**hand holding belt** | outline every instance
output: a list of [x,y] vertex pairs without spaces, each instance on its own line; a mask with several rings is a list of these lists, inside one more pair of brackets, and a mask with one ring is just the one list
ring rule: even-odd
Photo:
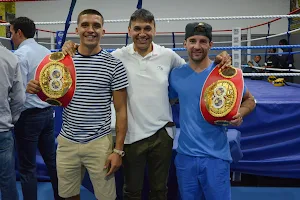
[[244,86],[243,76],[241,70],[233,67],[228,67],[222,70],[218,67],[215,67],[209,75],[206,80],[202,89],[200,100],[200,111],[206,121],[212,124],[217,125],[222,125],[227,126],[232,119],[233,116],[237,114],[238,111],[241,104]]
[[68,55],[65,56],[62,52],[55,52],[48,55],[43,59],[36,70],[35,76],[35,80],[39,80],[41,91],[37,94],[40,99],[52,105],[61,106],[66,107],[71,101],[75,91],[76,83],[76,72],[72,58]]

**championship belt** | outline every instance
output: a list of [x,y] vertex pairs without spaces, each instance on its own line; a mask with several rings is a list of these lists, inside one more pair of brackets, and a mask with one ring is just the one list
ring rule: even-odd
[[76,83],[76,72],[72,58],[68,55],[65,56],[62,52],[56,52],[48,55],[43,59],[39,65],[36,70],[35,76],[35,80],[38,80],[40,84],[41,90],[37,95],[41,100],[46,102],[52,105],[66,107],[71,101],[75,91]]
[[274,76],[269,76],[268,78],[268,82],[273,83],[277,78]]
[[238,112],[239,108],[241,104],[244,86],[243,76],[241,70],[233,67],[228,67],[222,70],[218,67],[215,67],[209,75],[206,80],[203,87],[200,99],[200,111],[205,120],[210,123],[214,125],[220,125],[227,126],[232,119]]

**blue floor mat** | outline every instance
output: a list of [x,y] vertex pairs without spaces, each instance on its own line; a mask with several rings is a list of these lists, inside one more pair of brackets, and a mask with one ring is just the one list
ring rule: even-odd
[[[53,194],[52,187],[50,183],[48,182],[41,182],[39,183],[38,184],[38,200],[52,200],[54,199]],[[87,190],[85,187],[81,186],[81,200],[96,200],[96,197],[95,199],[94,194]],[[22,191],[20,182],[17,182],[17,189],[19,193],[19,200],[23,200]],[[1,200],[1,196],[0,199]]]
[[[232,200],[300,200],[300,188],[294,188],[272,187],[232,187]],[[38,200],[53,200],[53,194],[51,184],[48,182],[42,182],[38,184]],[[82,185],[81,190],[81,200],[96,200],[96,199],[93,194],[84,187]],[[18,200],[23,200],[20,182],[18,182],[17,187],[19,194],[20,199]],[[1,196],[0,199],[1,200]]]

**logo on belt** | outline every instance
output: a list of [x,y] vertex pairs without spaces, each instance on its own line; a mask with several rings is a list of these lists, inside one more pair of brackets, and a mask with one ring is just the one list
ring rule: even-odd
[[212,124],[217,125],[229,125],[229,121],[231,121],[233,116],[237,114],[239,108],[241,103],[244,86],[242,71],[233,67],[229,67],[222,70],[216,66],[209,75],[204,84],[201,95],[200,100],[200,110],[205,120]]
[[72,58],[68,55],[65,56],[62,52],[56,52],[50,54],[45,57],[39,65],[36,71],[35,78],[40,83],[41,91],[37,94],[41,100],[45,101],[52,105],[61,106],[66,107],[70,102],[73,96],[75,91],[76,81],[76,73],[74,65]]

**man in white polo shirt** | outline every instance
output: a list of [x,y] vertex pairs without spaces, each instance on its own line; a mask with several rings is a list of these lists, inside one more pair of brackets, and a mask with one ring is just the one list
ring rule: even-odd
[[[123,163],[124,169],[124,200],[131,200],[141,199],[144,178],[145,166],[148,165],[148,170],[150,190],[149,199],[163,200],[167,199],[167,182],[170,163],[171,158],[174,133],[172,129],[174,126],[168,94],[168,79],[171,69],[185,64],[185,61],[176,53],[170,49],[157,45],[153,41],[156,31],[154,17],[152,13],[144,9],[138,9],[131,15],[128,30],[128,32],[134,43],[120,49],[115,50],[112,55],[121,60],[127,71],[129,86],[127,87],[128,101],[128,129],[125,140]],[[62,49],[64,53],[73,55],[74,49],[73,47],[77,48],[79,46],[68,40]],[[223,61],[221,55],[219,60],[223,62],[228,61],[229,56],[225,55]]]
[[124,172],[124,198],[129,200],[140,199],[143,185],[144,170],[147,162],[148,168],[150,190],[149,199],[153,199],[162,200],[167,199],[167,182],[169,166],[172,153],[173,137],[173,131],[172,114],[168,96],[168,78],[170,71],[173,67],[180,66],[186,62],[176,53],[170,49],[158,45],[152,42],[155,32],[155,22],[153,14],[147,10],[143,9],[139,9],[134,12],[131,17],[129,23],[128,32],[134,42],[128,46],[118,49],[111,53],[122,61],[127,70],[129,85],[127,89],[128,95],[128,129],[124,145],[125,157],[123,158]]

